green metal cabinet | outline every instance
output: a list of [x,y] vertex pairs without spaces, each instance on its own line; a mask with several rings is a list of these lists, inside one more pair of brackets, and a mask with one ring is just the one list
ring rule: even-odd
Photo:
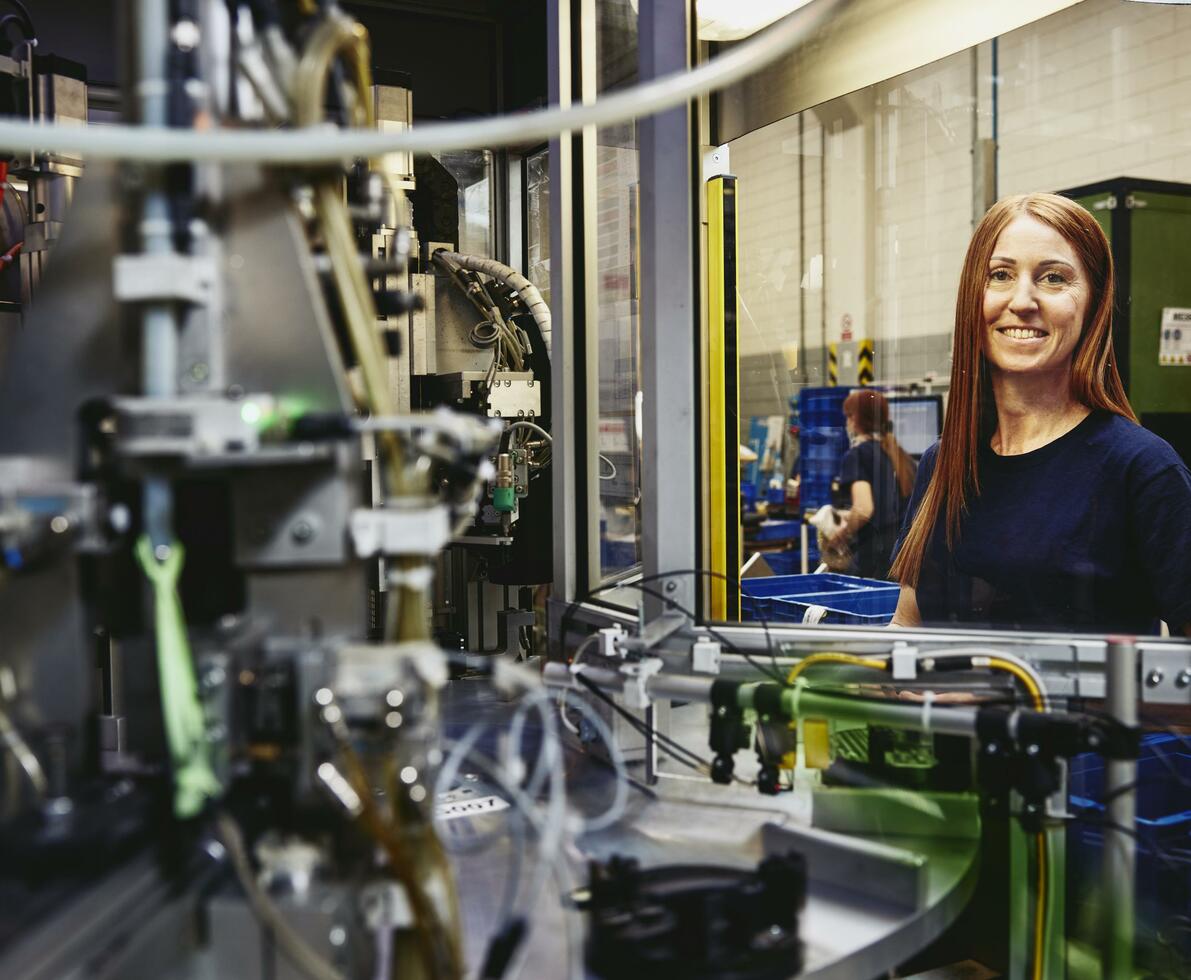
[[[1164,364],[1159,361],[1165,308],[1191,309],[1191,185],[1123,177],[1059,192],[1088,208],[1108,235],[1115,256],[1117,301],[1112,328],[1118,364],[1130,400],[1143,425],[1168,440],[1186,461],[1191,461],[1191,363]],[[1191,331],[1191,321],[1180,330]]]

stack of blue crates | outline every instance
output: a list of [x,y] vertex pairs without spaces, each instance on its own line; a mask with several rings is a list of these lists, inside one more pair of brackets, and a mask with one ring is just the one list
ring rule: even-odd
[[[849,447],[843,411],[843,403],[851,389],[838,387],[802,388],[798,394],[800,438],[800,490],[801,510],[803,514],[812,513],[824,505],[832,503],[832,485],[839,472],[842,459]],[[817,562],[818,554],[816,535],[811,534],[808,561]]]
[[782,622],[802,622],[810,607],[821,607],[825,612],[819,621],[825,623],[879,626],[889,623],[895,610],[900,589],[896,583],[829,573],[824,574],[784,575],[743,579],[741,583],[742,598],[741,607],[743,619]]
[[[1157,930],[1164,930],[1174,916],[1186,915],[1191,905],[1191,775],[1191,754],[1185,742],[1171,734],[1155,733],[1144,736],[1137,764],[1136,826],[1136,896],[1139,925],[1138,940],[1145,946],[1154,946]],[[1087,754],[1074,757],[1069,764],[1069,807],[1076,820],[1071,823],[1068,835],[1069,894],[1074,896],[1073,916],[1087,928],[1097,920],[1096,900],[1104,898],[1100,889],[1104,831],[1103,822],[1106,816],[1104,762],[1099,755]],[[1191,956],[1191,932],[1173,930],[1168,940],[1186,956]]]
[[801,505],[804,513],[830,503],[832,482],[838,474],[841,460],[849,447],[843,411],[843,403],[851,389],[836,387],[821,388],[804,388],[799,393]]

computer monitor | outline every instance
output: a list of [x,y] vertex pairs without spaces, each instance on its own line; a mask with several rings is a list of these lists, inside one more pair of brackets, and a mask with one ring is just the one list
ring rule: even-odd
[[942,395],[895,396],[888,399],[891,420],[895,437],[902,448],[912,456],[918,457],[937,441],[942,428],[943,416]]

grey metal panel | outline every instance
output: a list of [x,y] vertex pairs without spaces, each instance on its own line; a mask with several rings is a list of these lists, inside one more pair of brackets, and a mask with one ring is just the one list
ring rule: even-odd
[[[641,230],[641,352],[643,387],[642,559],[645,575],[694,567],[698,480],[695,453],[695,321],[693,273],[692,146],[689,110],[684,106],[640,122]],[[689,4],[683,0],[659,0],[639,7],[640,78],[644,80],[687,69],[689,60]],[[667,595],[692,610],[697,589],[691,575],[665,583]]]
[[423,301],[423,309],[412,311],[410,315],[410,336],[412,364],[412,373],[416,376],[434,375],[438,373],[437,362],[436,311],[438,307],[436,296],[436,276],[416,273],[410,276],[411,288]]
[[229,384],[237,385],[245,392],[262,391],[297,398],[307,410],[329,412],[350,410],[351,401],[344,384],[341,358],[333,335],[311,256],[296,214],[275,181],[257,167],[227,170],[227,221],[223,230],[227,312],[225,329]]
[[0,454],[49,456],[59,477],[73,478],[77,431],[76,414],[80,402],[114,393],[133,394],[137,389],[138,365],[129,355],[129,338],[122,330],[112,290],[111,259],[119,250],[119,186],[112,167],[95,162],[77,187],[69,216],[22,326],[9,334],[7,351],[0,372]]

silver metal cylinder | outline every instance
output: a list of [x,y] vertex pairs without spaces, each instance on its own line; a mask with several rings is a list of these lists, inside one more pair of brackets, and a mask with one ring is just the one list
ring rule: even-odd
[[[169,83],[167,71],[170,25],[168,0],[135,0],[136,45],[135,100],[138,106],[141,124],[150,127],[166,127],[169,122]],[[177,392],[178,314],[171,303],[161,302],[146,304],[142,316],[142,394],[151,397],[171,397]],[[173,251],[172,223],[162,167],[150,167],[146,173],[140,228],[143,251],[148,254],[164,254]],[[172,543],[172,491],[167,479],[149,476],[144,482],[144,521],[146,530],[155,549],[166,548]]]
[[[1136,843],[1133,835],[1136,813],[1136,760],[1107,760],[1105,790],[1107,801],[1107,822],[1103,833],[1104,849],[1102,869],[1103,927],[1102,974],[1106,977],[1131,977],[1134,939]],[[1138,723],[1138,655],[1133,639],[1114,638],[1107,644],[1106,659],[1107,710],[1115,720],[1132,727]]]

